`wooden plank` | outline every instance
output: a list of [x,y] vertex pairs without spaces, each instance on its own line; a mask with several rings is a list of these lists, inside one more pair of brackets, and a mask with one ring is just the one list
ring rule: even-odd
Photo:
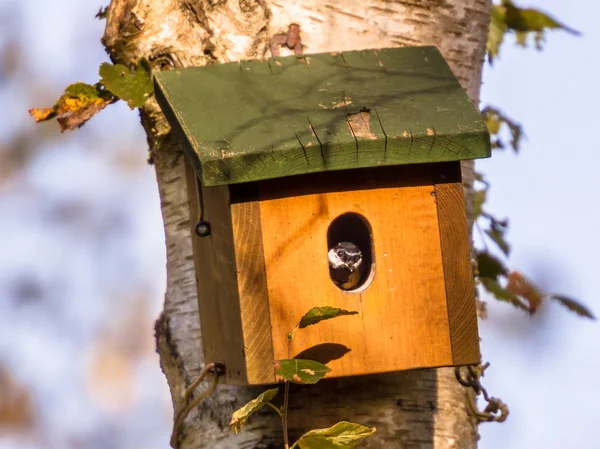
[[232,384],[247,384],[247,378],[240,312],[233,233],[229,200],[229,190],[228,186],[202,188],[202,201],[204,212],[204,219],[211,224],[211,234],[206,237],[198,237],[194,231],[194,226],[197,221],[199,200],[196,188],[196,176],[190,164],[186,162],[186,171],[190,209],[190,227],[192,239],[202,337],[206,362],[219,362],[225,364],[226,368],[225,382]]
[[[328,175],[320,175],[326,189],[315,178],[308,187],[281,180],[266,181],[260,184],[260,209],[275,358],[286,358],[288,354],[286,335],[311,307],[327,305],[359,311],[359,315],[342,317],[296,331],[291,350],[292,356],[319,345],[347,346],[350,350],[345,356],[330,362],[331,377],[374,373],[425,367],[449,366],[453,364],[436,204],[431,173],[425,173],[418,182],[397,177],[394,186],[390,186],[392,173],[370,180],[365,188],[352,177],[338,178],[336,188],[327,183]],[[330,280],[327,257],[327,228],[335,218],[346,212],[354,212],[366,217],[373,231],[375,262],[375,276],[370,286],[361,293],[342,292]]]
[[[264,181],[239,185],[231,185],[232,198],[245,198],[245,201],[253,201],[256,195],[253,191],[261,189],[260,198],[261,200],[320,193],[374,189],[388,187],[433,185],[435,180],[440,183],[460,179],[460,163],[453,163],[425,164],[419,164],[408,166],[397,166],[335,171],[326,173],[314,173],[305,175],[280,178]],[[455,165],[458,169],[458,179],[453,172]]]
[[269,308],[262,240],[259,203],[256,201],[231,204],[233,229],[242,326],[243,330],[246,361],[247,379],[248,384],[266,384],[275,382],[273,348],[269,312]]
[[480,363],[479,341],[472,267],[470,261],[470,242],[468,237],[467,222],[464,203],[464,195],[462,182],[445,184],[437,184],[435,188],[440,228],[440,236],[448,305],[448,310],[453,359],[455,365],[465,365]]
[[301,59],[294,56],[258,61],[222,64],[160,72],[155,75],[157,98],[172,126],[181,132],[193,157],[195,166],[205,185],[231,184],[307,173],[367,167],[449,161],[487,157],[490,153],[489,134],[480,114],[463,90],[444,59],[435,47],[409,47],[403,48],[309,55]]

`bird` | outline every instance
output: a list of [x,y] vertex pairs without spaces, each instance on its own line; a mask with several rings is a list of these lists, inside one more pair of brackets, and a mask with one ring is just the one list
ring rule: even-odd
[[358,246],[350,242],[342,241],[330,248],[328,252],[328,258],[331,278],[338,287],[343,290],[351,290],[357,287],[361,280],[364,270],[364,263],[361,250]]

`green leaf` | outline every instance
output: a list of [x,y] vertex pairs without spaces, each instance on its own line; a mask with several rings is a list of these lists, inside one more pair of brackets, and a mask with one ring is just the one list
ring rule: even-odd
[[120,64],[113,65],[109,63],[104,63],[100,66],[99,73],[103,85],[115,95],[127,102],[130,108],[142,107],[152,94],[154,89],[151,76],[151,70],[149,64],[145,59],[141,59],[134,70]]
[[490,185],[489,183],[481,173],[475,172],[475,180],[480,183],[483,184],[483,188],[474,191],[474,215],[475,221],[484,214],[483,205],[487,199],[487,195]]
[[565,31],[574,35],[580,35],[579,32],[561,23],[552,17],[538,10],[529,8],[519,8],[510,0],[503,0],[501,5],[492,5],[490,28],[487,43],[488,59],[491,64],[496,56],[498,56],[500,47],[507,31],[512,31],[516,33],[517,42],[521,45],[526,45],[526,41],[530,34],[533,34],[538,49],[540,49],[544,36],[545,31],[551,29],[560,29]]
[[506,242],[505,237],[505,232],[500,230],[497,228],[493,228],[485,231],[485,232],[491,239],[501,250],[505,254],[503,255],[509,256],[510,250],[510,245]]
[[504,21],[509,29],[519,32],[542,32],[546,29],[561,29],[575,35],[580,35],[581,33],[561,23],[552,17],[538,10],[529,8],[523,9],[518,7],[510,0],[502,0],[502,6],[505,10]]
[[103,90],[102,91],[98,85],[90,85],[86,83],[81,82],[77,82],[66,87],[63,96],[68,97],[72,99],[76,99],[83,102],[94,102],[100,99],[104,99],[106,96]]
[[256,398],[250,401],[234,413],[229,426],[234,433],[239,433],[241,429],[245,424],[250,416],[262,408],[278,394],[279,388],[275,388],[265,391]]
[[362,438],[372,435],[377,429],[371,428],[358,424],[342,421],[327,429],[315,429],[304,434],[300,438],[292,447],[298,446],[302,449],[330,449],[353,448],[358,442]]
[[[583,317],[595,320],[596,318],[589,308],[577,301],[562,295],[543,293],[536,284],[517,271],[509,271],[501,260],[486,251],[477,251],[478,275],[479,282],[485,290],[499,300],[510,304],[533,315],[539,310],[545,298],[550,298],[560,303],[568,309]],[[507,255],[509,246],[504,240],[504,233],[507,227],[507,220],[500,221],[489,216],[485,216],[491,220],[492,229],[485,231]],[[506,281],[504,286],[500,283],[501,279]]]
[[108,7],[101,7],[95,16],[95,18],[96,18],[100,20],[108,18],[107,17],[107,15]]
[[488,61],[492,64],[495,57],[497,57],[499,53],[499,49],[502,43],[508,27],[507,26],[504,19],[504,11],[501,6],[496,5],[492,5],[490,26],[487,43],[486,48],[487,46]]
[[509,291],[505,288],[500,285],[496,280],[489,278],[480,278],[479,280],[484,288],[498,300],[500,301],[509,303],[514,306],[529,313],[530,311],[527,305],[521,301],[517,295]]
[[349,311],[344,309],[331,307],[329,306],[325,306],[323,307],[315,307],[311,309],[302,317],[298,326],[300,328],[304,328],[310,325],[316,324],[322,321],[345,315],[355,315],[359,313],[355,311]]
[[590,318],[588,319],[596,320],[596,318],[589,308],[579,302],[567,297],[560,295],[551,294],[550,297],[564,306],[569,310],[583,317]]
[[504,255],[508,257],[510,252],[510,246],[505,239],[505,235],[508,229],[508,219],[499,220],[493,216],[485,212],[485,218],[489,220],[490,224],[490,228],[485,231],[492,241],[500,248]]
[[492,147],[502,149],[506,147],[500,136],[500,132],[505,125],[508,129],[511,136],[510,145],[517,154],[519,150],[519,145],[524,133],[521,125],[513,120],[498,109],[493,107],[488,106],[482,110],[482,115],[490,133],[493,137],[492,142]]
[[507,288],[502,286],[499,281],[500,276],[504,278],[509,276],[509,270],[498,258],[485,251],[479,251],[476,253],[478,266],[478,277],[480,282],[484,289],[494,296],[499,301],[507,302],[520,309],[531,313],[531,311],[525,302],[515,293]]
[[477,260],[479,277],[482,278],[488,278],[497,281],[497,278],[501,276],[508,276],[508,270],[500,260],[496,257],[485,251],[478,251],[476,255]]
[[482,215],[483,211],[483,205],[487,198],[487,193],[488,189],[487,188],[483,189],[474,191],[474,194],[473,198],[474,202],[474,218],[477,219]]
[[478,182],[482,183],[484,186],[489,187],[490,185],[488,181],[486,179],[484,175],[478,172],[475,172],[475,180]]
[[277,375],[287,381],[299,384],[312,384],[316,383],[326,375],[331,369],[325,365],[311,360],[293,359],[284,359],[276,362],[275,367],[275,371]]

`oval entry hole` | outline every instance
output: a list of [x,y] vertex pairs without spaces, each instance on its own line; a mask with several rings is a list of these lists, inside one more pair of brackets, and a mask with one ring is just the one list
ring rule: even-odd
[[[357,293],[364,291],[371,283],[374,277],[375,269],[375,263],[371,227],[366,218],[356,213],[345,213],[334,219],[328,228],[327,239],[330,276],[335,285],[342,290]],[[360,252],[360,259],[357,253]]]

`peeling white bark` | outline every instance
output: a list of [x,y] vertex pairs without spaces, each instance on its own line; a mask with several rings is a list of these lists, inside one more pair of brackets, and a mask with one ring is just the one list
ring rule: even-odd
[[[294,0],[111,0],[103,41],[114,61],[128,63],[146,56],[156,71],[170,65],[181,67],[269,56],[270,36],[286,32],[290,23],[300,23],[305,53],[414,45],[436,45],[441,50],[472,100],[477,103],[489,20],[490,1],[486,0]],[[312,428],[327,427],[342,419],[377,427],[377,432],[360,445],[366,448],[453,448],[470,449],[475,447],[477,434],[464,409],[464,392],[455,380],[451,369],[417,371],[324,381],[315,386],[292,388],[290,422],[290,432],[292,439]],[[169,128],[155,102],[149,102],[142,111],[142,122],[147,132],[159,186],[166,237],[168,282],[163,312],[156,325],[157,347],[177,411],[182,407],[182,392],[203,366],[203,359],[189,229],[190,221],[181,152],[169,134]],[[233,411],[263,389],[219,386],[217,393],[202,403],[199,409],[188,417],[181,436],[181,448],[279,448],[283,446],[279,418],[267,410],[253,418],[238,436],[229,432],[227,425]],[[467,193],[473,180],[472,164],[464,164]]]

